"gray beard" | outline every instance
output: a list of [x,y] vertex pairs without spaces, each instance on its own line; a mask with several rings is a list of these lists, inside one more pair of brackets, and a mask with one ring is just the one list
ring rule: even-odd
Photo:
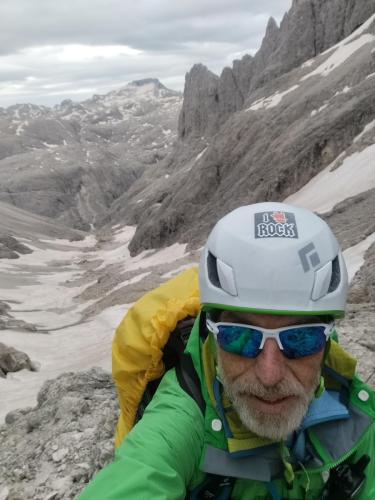
[[[311,402],[314,398],[314,394],[319,382],[321,373],[319,371],[311,387],[307,389],[295,379],[289,380],[284,380],[270,388],[265,387],[252,374],[246,373],[235,380],[231,381],[227,378],[220,362],[220,356],[218,356],[218,363],[220,376],[224,387],[225,392],[231,401],[240,419],[245,427],[259,436],[278,441],[284,440],[293,432],[299,428]],[[276,415],[267,413],[254,408],[251,404],[251,400],[249,396],[257,396],[263,399],[272,399],[276,397],[280,398],[290,396],[296,396],[296,398],[290,406],[282,413]]]

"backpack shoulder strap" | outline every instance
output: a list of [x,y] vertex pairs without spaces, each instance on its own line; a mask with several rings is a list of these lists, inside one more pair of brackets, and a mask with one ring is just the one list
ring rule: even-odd
[[230,500],[235,481],[235,477],[226,477],[218,475],[212,474],[206,474],[205,480],[193,490],[187,493],[185,500],[204,500],[208,499],[225,500]]
[[[229,500],[235,482],[235,478],[222,476],[213,474],[206,474],[205,480],[192,491],[188,492],[184,500],[201,500],[209,498],[220,500]],[[178,381],[181,387],[195,400],[203,414],[205,413],[206,404],[202,394],[200,382],[199,378],[194,366],[191,356],[187,353],[183,353],[175,367]]]
[[183,353],[175,367],[176,373],[177,378],[180,385],[185,391],[188,394],[195,400],[204,416],[206,404],[202,394],[200,380],[194,366],[191,356],[187,353]]

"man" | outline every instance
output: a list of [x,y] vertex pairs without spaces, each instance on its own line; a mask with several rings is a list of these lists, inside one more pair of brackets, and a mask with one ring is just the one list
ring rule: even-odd
[[334,319],[344,316],[347,291],[347,274],[344,261],[336,240],[326,223],[309,211],[279,203],[264,203],[238,208],[219,221],[209,236],[200,265],[200,286],[202,309],[189,338],[187,351],[193,362],[194,373],[187,373],[188,387],[196,372],[203,405],[196,390],[182,388],[174,370],[167,372],[146,412],[118,450],[115,462],[106,468],[86,490],[80,499],[182,499],[186,498],[279,499],[347,499],[372,500],[375,496],[375,404],[374,393],[355,376],[355,360],[336,343]]

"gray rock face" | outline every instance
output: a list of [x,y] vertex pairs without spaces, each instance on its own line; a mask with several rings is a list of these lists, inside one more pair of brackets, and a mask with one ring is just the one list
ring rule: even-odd
[[[29,253],[29,247],[21,243],[17,240],[17,237],[25,238],[31,241],[35,241],[39,238],[59,238],[73,240],[78,240],[83,239],[86,233],[71,229],[58,223],[52,219],[46,217],[42,217],[15,207],[16,206],[0,202],[0,235],[5,236],[3,247],[9,248],[9,251],[14,251],[20,253]],[[18,242],[16,244],[12,238]],[[10,237],[5,235],[13,235]]]
[[[279,31],[273,35],[275,39],[274,50],[265,50],[263,57],[266,65],[272,67],[271,74],[277,76],[298,66],[308,59],[321,53],[349,35],[369,18],[375,11],[375,0],[366,0],[359,2],[352,0],[298,0],[293,2],[291,10],[285,15],[280,25]],[[267,34],[263,42],[267,43]],[[263,53],[263,45],[259,52]]]
[[[364,256],[364,264],[361,269],[357,273],[352,284],[349,296],[349,301],[352,303],[362,303],[375,302],[375,244],[372,244],[366,252]],[[370,330],[373,339],[374,329],[373,324]],[[375,341],[374,344],[374,351],[375,349]]]
[[184,98],[182,109],[179,118],[178,132],[180,137],[183,138],[193,134],[198,137],[206,133],[213,134],[217,129],[217,123],[219,110],[218,85],[218,77],[201,64],[196,64],[186,76]]
[[113,458],[114,446],[114,432],[118,414],[116,392],[109,374],[99,369],[93,369],[87,372],[64,374],[56,379],[45,383],[39,394],[37,407],[20,410],[7,414],[6,424],[0,427],[0,473],[1,481],[0,492],[6,500],[25,499],[41,500],[52,499],[73,499],[81,492],[84,486],[93,475]]
[[[239,90],[241,94],[242,102],[243,103],[248,94],[250,88],[250,84],[252,80],[254,72],[253,57],[249,55],[244,55],[241,60],[237,60],[233,61],[233,68],[232,68],[234,79]],[[238,109],[242,108],[242,103]]]
[[167,89],[157,80],[150,79],[130,84],[122,89],[78,103],[68,100],[53,108],[28,105],[13,105],[0,113],[0,200],[39,215],[51,217],[73,228],[88,230],[91,224],[96,224],[96,219],[148,169],[153,168],[164,159],[176,139],[177,121],[181,105],[181,97],[179,93]]
[[20,351],[6,345],[0,342],[0,377],[4,377],[10,372],[16,372],[20,370],[25,369],[32,371],[36,371],[36,366],[30,359],[28,355]]
[[[274,19],[270,18],[261,47],[254,57],[246,56],[240,61],[234,61],[232,69],[226,67],[214,87],[215,78],[212,72],[209,81],[205,76],[209,71],[201,65],[197,65],[186,75],[183,110],[180,117],[179,136],[183,139],[198,137],[202,135],[209,136],[216,132],[219,126],[225,122],[231,112],[241,110],[246,97],[252,92],[328,49],[351,33],[375,12],[375,0],[364,0],[360,2],[353,0],[295,0],[289,12],[284,17],[279,27]],[[209,89],[215,88],[216,102],[213,105]],[[197,129],[197,122],[194,118],[198,113],[200,117]],[[197,81],[201,84],[197,92]]]
[[244,96],[241,90],[241,88],[235,77],[235,74],[233,70],[229,68],[224,68],[218,83],[218,95],[219,113],[222,120],[224,120],[233,113],[242,107],[244,100]]
[[357,303],[348,305],[345,318],[337,323],[340,344],[357,359],[358,363],[357,367],[357,371],[360,377],[373,388],[375,388],[375,345],[374,341],[375,307],[375,302],[368,303]]
[[336,229],[335,233],[340,242],[342,249],[344,250],[357,244],[370,235],[375,232],[375,217],[368,216],[375,207],[375,188],[353,197],[351,197],[336,205],[333,211],[323,215],[328,224]]

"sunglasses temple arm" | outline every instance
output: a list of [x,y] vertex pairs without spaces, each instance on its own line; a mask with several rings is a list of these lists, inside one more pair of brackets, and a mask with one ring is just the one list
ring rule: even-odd
[[206,319],[206,325],[209,331],[215,335],[216,337],[219,332],[218,328],[214,322],[209,319]]

